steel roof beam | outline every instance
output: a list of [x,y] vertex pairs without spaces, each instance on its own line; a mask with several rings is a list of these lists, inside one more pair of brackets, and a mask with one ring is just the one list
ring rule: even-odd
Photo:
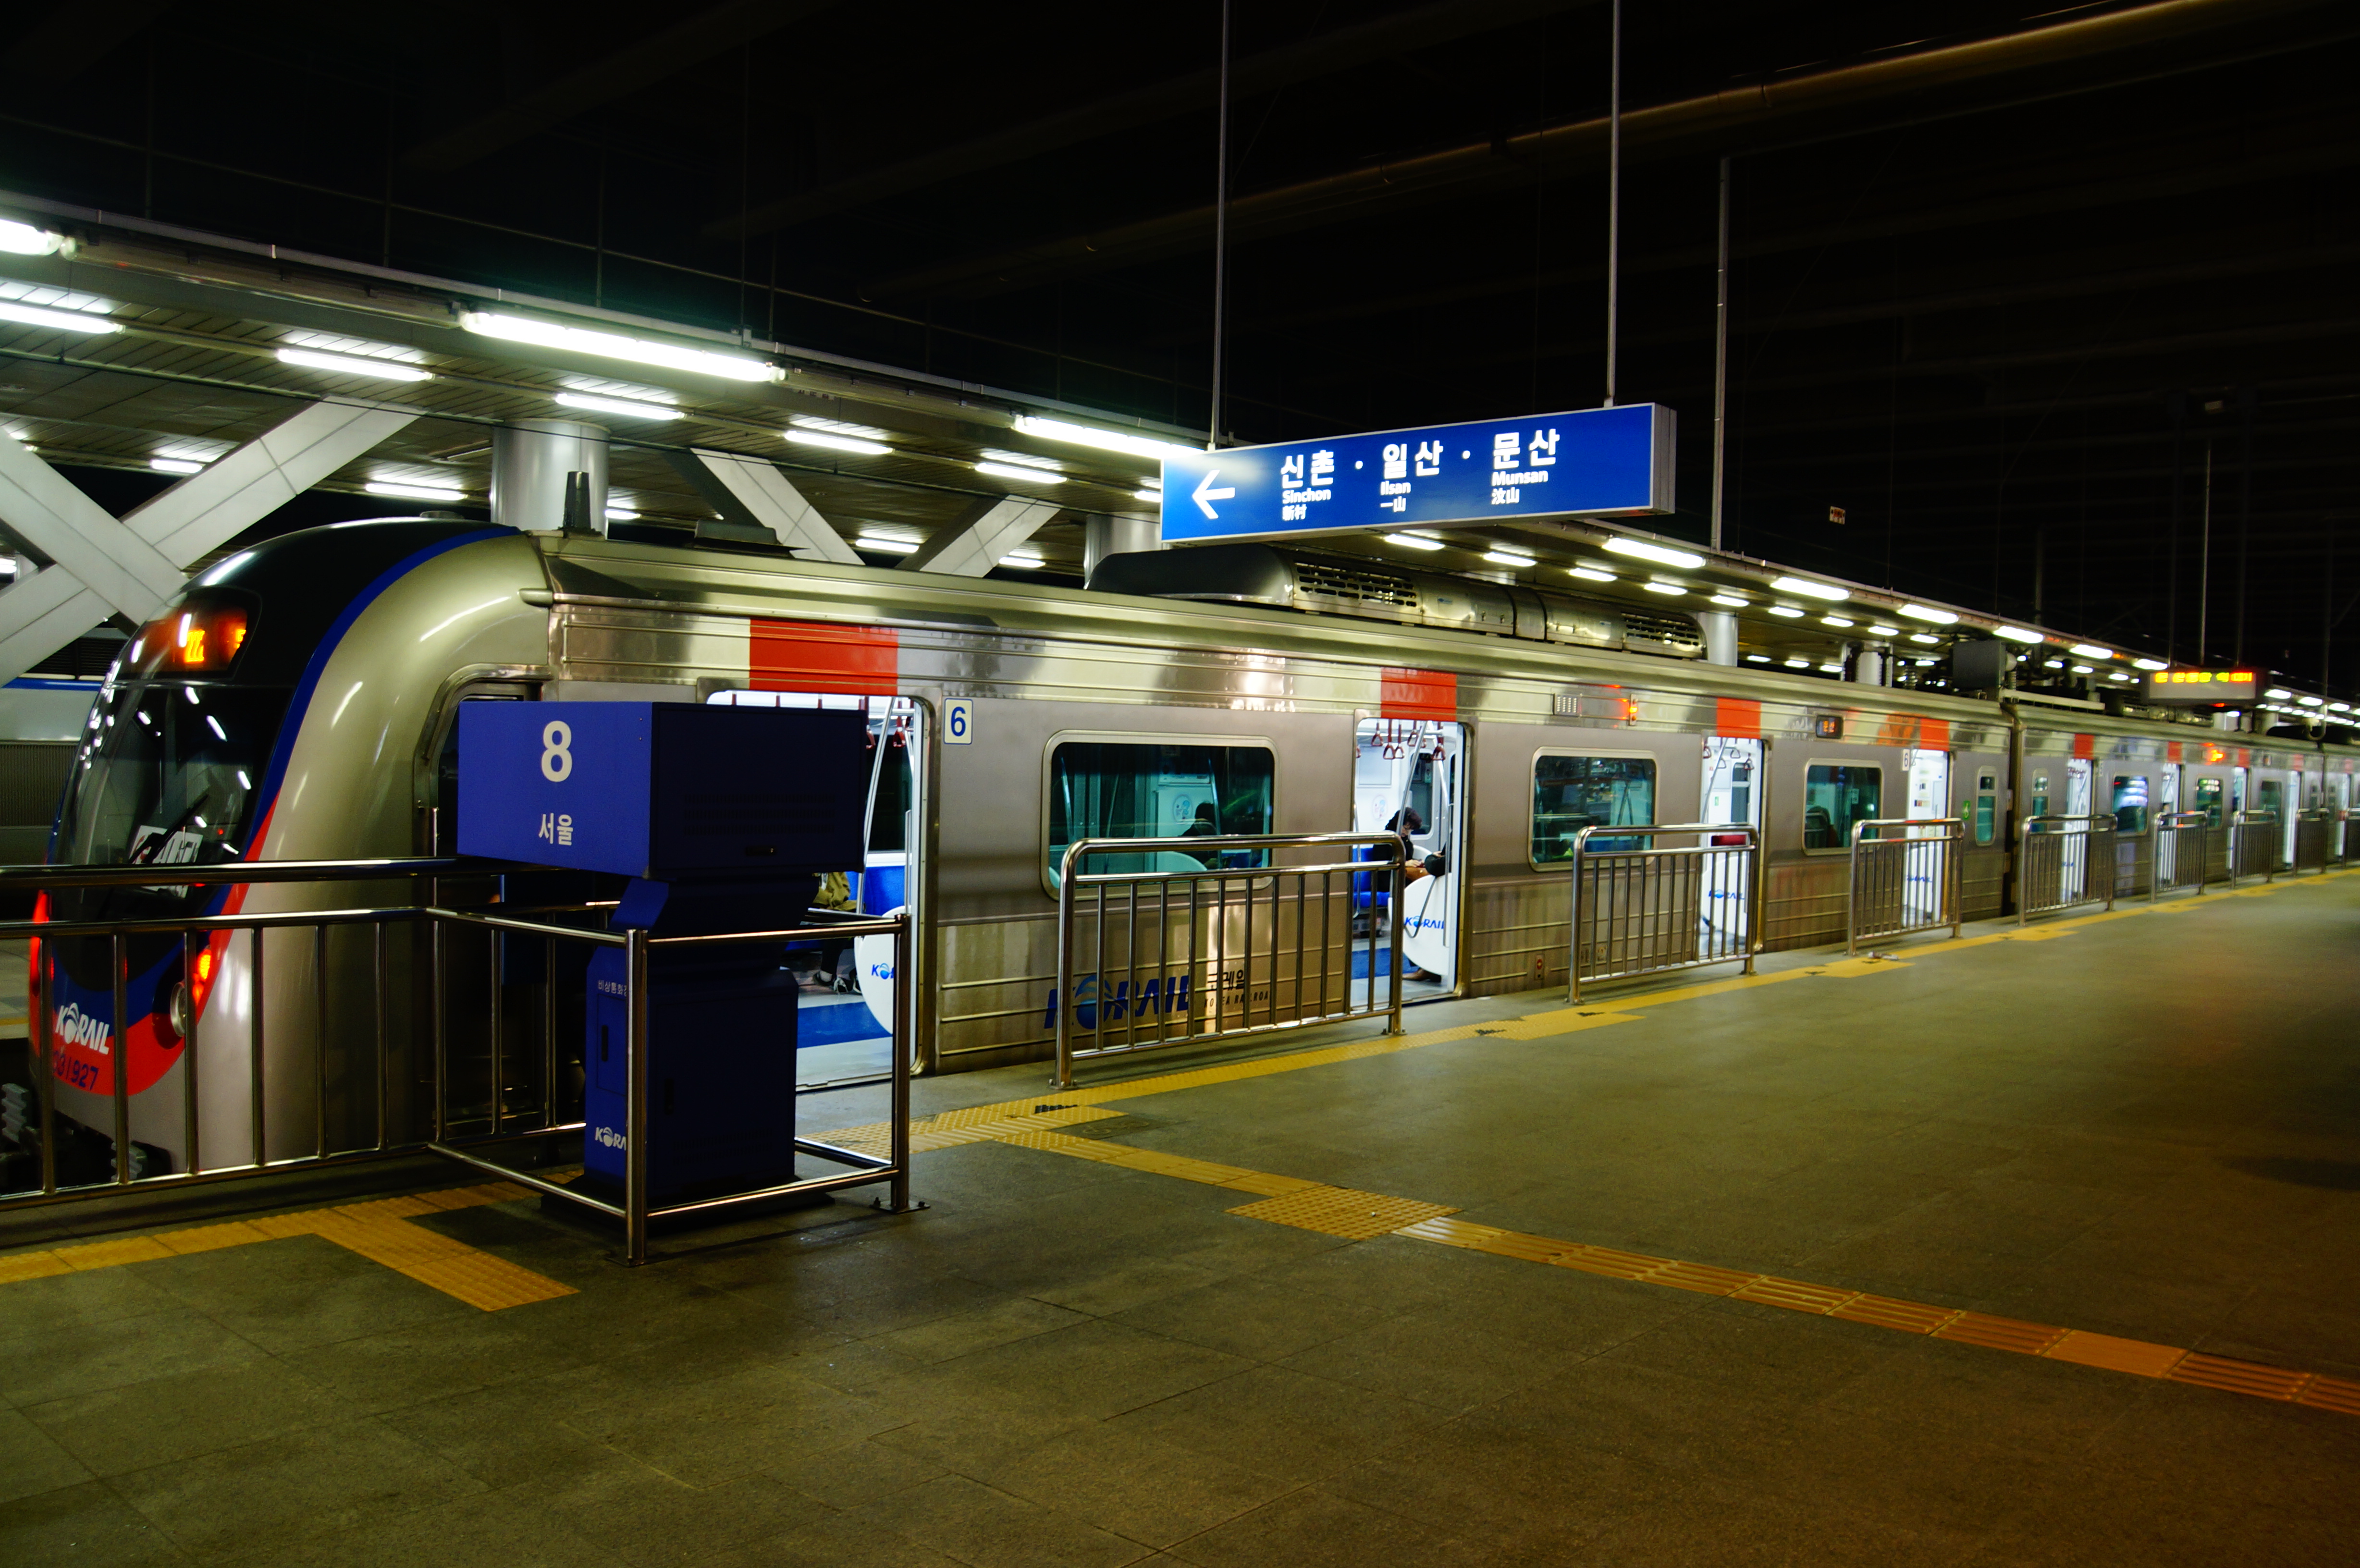
[[442,173],[469,166],[549,127],[630,94],[749,40],[829,8],[835,0],[728,0],[671,27],[639,38],[527,94],[410,148],[401,158],[402,166],[415,172]]
[[693,448],[686,452],[666,452],[666,460],[726,520],[767,529],[783,545],[817,559],[854,565],[863,564],[858,554],[775,464],[751,456]]
[[197,561],[413,421],[417,416],[393,409],[313,403],[117,520],[21,442],[0,435],[0,525],[50,563],[0,593],[0,681],[12,680],[115,614],[145,622],[182,589],[187,571]]
[[1057,504],[1009,495],[989,505],[979,515],[958,526],[938,531],[916,552],[900,562],[902,569],[967,577],[982,577],[1062,511]]

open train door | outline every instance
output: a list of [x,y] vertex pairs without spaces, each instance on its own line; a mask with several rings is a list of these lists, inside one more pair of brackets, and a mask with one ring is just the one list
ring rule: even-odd
[[1458,721],[1381,718],[1360,720],[1355,728],[1353,832],[1375,833],[1405,827],[1416,862],[1399,888],[1384,872],[1355,877],[1356,917],[1382,937],[1391,920],[1401,920],[1404,1001],[1433,1000],[1456,992],[1462,850],[1466,844],[1466,730]]

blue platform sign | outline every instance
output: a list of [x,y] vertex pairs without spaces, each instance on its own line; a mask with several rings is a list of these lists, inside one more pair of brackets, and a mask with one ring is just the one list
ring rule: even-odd
[[1547,515],[1633,516],[1672,512],[1675,413],[1649,403],[1167,456],[1163,466],[1162,533],[1166,543],[1288,537],[1475,522]]

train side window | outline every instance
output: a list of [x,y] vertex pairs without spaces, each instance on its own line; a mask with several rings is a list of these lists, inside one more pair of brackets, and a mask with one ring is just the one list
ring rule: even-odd
[[2147,832],[2149,805],[2148,781],[2144,776],[2114,776],[2112,781],[2111,807],[2118,832],[2136,834]]
[[2197,779],[2193,809],[2205,813],[2210,826],[2219,827],[2223,822],[2223,781],[2214,776]]
[[1994,840],[1996,829],[1996,775],[1983,771],[1976,776],[1976,789],[1972,805],[1973,811],[1972,823],[1975,843],[1980,845],[1990,845]]
[[2257,809],[2264,811],[2279,812],[2282,820],[2283,797],[2280,783],[2275,779],[2265,779],[2258,781],[2256,795]]
[[[1059,741],[1052,748],[1048,768],[1048,823],[1045,868],[1054,887],[1066,846],[1086,838],[1171,838],[1263,834],[1273,833],[1274,755],[1267,746]],[[1089,869],[1109,872],[1218,868],[1213,854],[1186,852],[1177,845],[1169,853],[1093,856]],[[1266,851],[1221,852],[1218,866],[1264,865]]]
[[[1535,755],[1529,858],[1535,867],[1570,862],[1579,829],[1595,825],[1650,824],[1655,822],[1656,764],[1651,757],[1596,756],[1545,751]],[[1588,845],[1595,852],[1626,851],[1644,846],[1642,838],[1597,836]]]
[[1844,849],[1850,846],[1852,827],[1858,822],[1878,819],[1881,804],[1882,768],[1872,765],[1810,764],[1807,768],[1803,845],[1807,851]]
[[2050,779],[2048,774],[2036,774],[2031,780],[2030,807],[2028,814],[2035,817],[2049,814]]

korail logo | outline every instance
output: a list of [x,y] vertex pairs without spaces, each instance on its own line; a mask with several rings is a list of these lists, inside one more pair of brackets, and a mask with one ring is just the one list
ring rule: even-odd
[[1443,918],[1421,915],[1412,917],[1404,922],[1404,931],[1427,931],[1441,932],[1447,929],[1447,920]]
[[621,1149],[627,1146],[624,1135],[602,1125],[593,1130],[592,1140],[606,1149]]
[[894,977],[894,968],[890,962],[879,962],[868,965],[868,972],[871,977],[878,980],[890,982]]
[[99,1054],[110,1054],[111,1028],[106,1020],[83,1013],[77,1005],[70,1003],[54,1014],[55,1036],[60,1042],[78,1046]]

